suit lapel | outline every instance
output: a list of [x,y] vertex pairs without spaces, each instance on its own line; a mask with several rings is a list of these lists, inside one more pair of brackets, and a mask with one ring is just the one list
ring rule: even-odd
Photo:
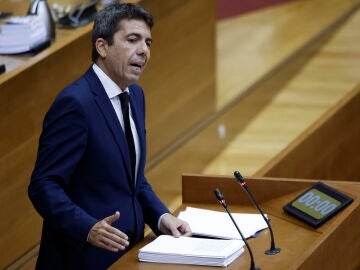
[[130,157],[128,148],[126,138],[111,102],[108,97],[103,86],[98,78],[94,72],[92,68],[91,68],[85,73],[85,77],[89,83],[91,89],[94,94],[95,101],[103,115],[106,122],[116,142],[125,162],[129,183],[132,187],[132,182]]

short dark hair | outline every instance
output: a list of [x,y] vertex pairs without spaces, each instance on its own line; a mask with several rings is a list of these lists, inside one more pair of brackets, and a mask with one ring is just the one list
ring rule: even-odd
[[92,34],[92,61],[96,62],[99,56],[95,45],[97,38],[102,38],[107,41],[109,45],[112,45],[114,40],[113,39],[114,34],[120,29],[120,24],[119,22],[123,19],[132,19],[141,20],[145,22],[151,29],[154,23],[152,15],[145,9],[138,4],[126,3],[121,3],[114,1],[98,12],[95,17]]

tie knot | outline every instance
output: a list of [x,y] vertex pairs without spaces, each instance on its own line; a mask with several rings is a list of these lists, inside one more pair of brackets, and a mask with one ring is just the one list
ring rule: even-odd
[[123,92],[119,95],[120,97],[121,105],[123,106],[127,106],[129,102],[129,94],[127,92]]

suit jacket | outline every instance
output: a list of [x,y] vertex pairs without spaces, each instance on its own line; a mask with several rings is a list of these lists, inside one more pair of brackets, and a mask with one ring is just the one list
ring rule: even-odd
[[115,253],[92,246],[86,241],[89,231],[96,222],[120,210],[120,219],[112,224],[129,236],[130,245],[133,245],[143,237],[144,223],[148,223],[155,233],[159,233],[157,226],[158,219],[164,213],[169,211],[156,195],[144,176],[144,171],[146,156],[145,104],[143,90],[136,84],[130,86],[130,103],[139,138],[141,153],[135,189],[132,184],[130,159],[126,139],[113,107],[101,83],[91,67],[84,75],[63,90],[57,97],[45,116],[42,133],[39,140],[39,146],[37,159],[28,190],[31,201],[44,220],[37,269],[105,269],[127,251]]

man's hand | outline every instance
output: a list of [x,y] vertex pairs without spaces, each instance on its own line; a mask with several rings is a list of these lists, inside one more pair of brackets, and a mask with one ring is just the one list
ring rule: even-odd
[[119,230],[110,225],[120,218],[120,214],[117,210],[114,215],[108,217],[96,223],[91,229],[89,233],[88,240],[92,245],[114,252],[118,252],[120,250],[124,250],[129,244],[128,240],[128,236]]
[[160,223],[160,228],[159,228],[161,232],[168,235],[172,235],[176,237],[185,236],[191,236],[192,234],[190,227],[187,222],[184,221],[179,219],[168,213],[162,216]]

